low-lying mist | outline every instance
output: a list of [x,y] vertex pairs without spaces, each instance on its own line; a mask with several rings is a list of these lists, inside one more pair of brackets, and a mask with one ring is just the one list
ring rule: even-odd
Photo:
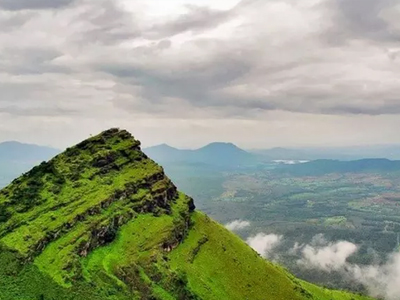
[[[365,287],[370,296],[382,298],[386,300],[398,300],[400,293],[400,253],[395,252],[389,255],[384,262],[378,262],[368,265],[363,265],[349,262],[349,258],[359,251],[359,246],[351,242],[343,240],[337,241],[329,241],[321,234],[313,237],[309,243],[301,244],[297,242],[293,242],[293,246],[285,254],[297,257],[297,265],[301,268],[321,271],[329,273],[334,272],[338,272],[348,281],[352,281]],[[285,262],[281,259],[282,254],[280,246],[285,239],[284,236],[275,234],[268,234],[261,232],[247,238],[246,242],[263,257],[281,263]],[[251,225],[250,222],[240,220],[240,222],[235,224],[246,224],[246,226],[233,226],[227,223],[227,228],[233,231],[239,231]]]

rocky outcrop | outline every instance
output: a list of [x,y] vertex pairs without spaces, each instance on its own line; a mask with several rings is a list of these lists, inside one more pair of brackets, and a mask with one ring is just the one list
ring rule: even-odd
[[[70,222],[63,223],[60,227],[53,231],[47,233],[46,237],[40,240],[35,244],[32,245],[32,250],[29,256],[29,260],[38,254],[43,251],[48,244],[69,231],[79,222],[84,222],[89,216],[101,215],[103,211],[109,208],[114,202],[123,201],[127,207],[132,206],[131,213],[116,216],[109,220],[106,220],[107,224],[98,225],[94,224],[94,228],[91,229],[87,242],[79,247],[78,252],[81,255],[86,256],[89,252],[97,247],[111,242],[115,238],[115,233],[119,227],[125,224],[133,218],[138,213],[155,213],[162,209],[168,212],[170,208],[170,202],[177,198],[177,189],[167,177],[162,173],[160,174],[154,175],[143,183],[139,184],[131,183],[126,185],[126,190],[118,190],[110,197],[102,201],[97,205],[90,208],[86,211],[78,215]],[[132,201],[132,198],[140,189],[151,188],[150,183],[158,186],[155,190],[146,195],[140,200]],[[160,188],[161,185],[165,188]]]

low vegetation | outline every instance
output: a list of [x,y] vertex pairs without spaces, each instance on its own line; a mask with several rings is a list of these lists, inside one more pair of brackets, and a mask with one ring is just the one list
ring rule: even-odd
[[124,130],[111,129],[87,140],[29,171],[0,192],[0,280],[2,284],[0,299],[37,300],[89,299],[100,300],[157,299],[163,300],[180,299],[253,299],[300,300],[304,299],[337,300],[364,300],[368,298],[337,291],[331,291],[298,280],[282,268],[263,259],[239,238],[200,212],[195,212],[192,199],[178,191],[172,182],[165,175],[163,169],[147,157],[140,149],[140,143]]

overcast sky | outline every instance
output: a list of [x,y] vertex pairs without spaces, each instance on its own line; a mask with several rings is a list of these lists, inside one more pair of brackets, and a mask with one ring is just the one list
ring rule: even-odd
[[122,0],[0,0],[0,140],[15,140],[64,147],[111,127],[127,128],[147,146],[165,142],[180,147],[196,147],[214,141],[230,141],[248,149],[278,146],[334,146],[391,143],[400,143],[400,0]]

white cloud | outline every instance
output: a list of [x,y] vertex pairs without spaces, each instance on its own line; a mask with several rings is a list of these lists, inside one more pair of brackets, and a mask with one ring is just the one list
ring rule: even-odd
[[300,259],[298,261],[299,265],[309,269],[316,269],[328,272],[336,271],[342,274],[347,280],[358,282],[364,286],[372,297],[381,298],[387,300],[398,300],[400,293],[400,253],[392,253],[384,264],[360,265],[349,263],[347,260],[350,256],[356,253],[358,249],[356,245],[348,241],[328,242],[323,235],[316,235],[309,245],[299,245],[297,242],[294,247],[288,253],[292,255],[299,255]]
[[301,250],[302,258],[298,263],[308,268],[317,268],[326,271],[339,270],[345,266],[348,258],[357,251],[357,247],[355,244],[345,241],[339,241],[341,242],[331,243],[322,247],[316,247],[307,245]]
[[282,243],[283,236],[278,235],[274,234],[268,234],[260,233],[256,235],[248,238],[246,242],[251,247],[256,251],[262,256],[266,258],[270,257],[273,253],[273,250]]
[[383,297],[388,300],[398,300],[400,293],[400,253],[396,253],[391,255],[388,261],[384,265],[363,266],[353,265],[347,266],[347,270],[343,271],[365,286],[368,290],[371,296],[376,297]]
[[241,220],[235,220],[225,225],[226,228],[232,231],[242,230],[243,229],[250,226],[250,222]]

